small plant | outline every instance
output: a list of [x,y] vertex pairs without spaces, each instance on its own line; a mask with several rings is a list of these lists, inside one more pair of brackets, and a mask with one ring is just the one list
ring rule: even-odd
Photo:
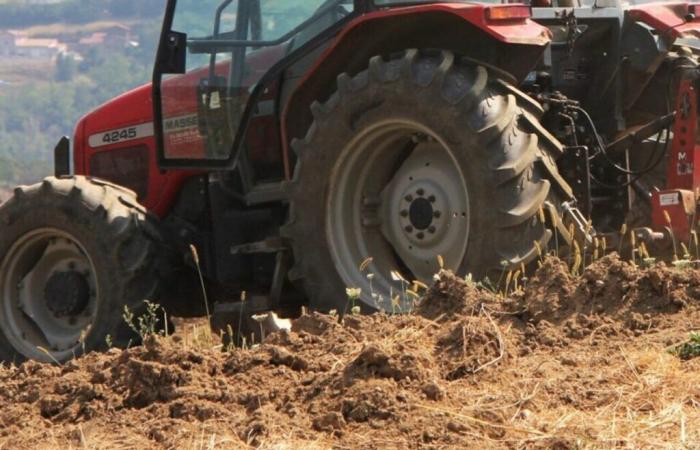
[[692,259],[690,252],[688,248],[685,244],[686,243],[680,243],[683,253],[683,259],[690,260]]
[[260,336],[261,342],[265,340],[266,337],[265,332],[264,325],[263,325],[267,320],[269,315],[265,314],[258,314],[256,315],[252,315],[251,317],[254,321],[258,323],[260,331]]
[[201,267],[200,259],[197,248],[191,244],[190,249],[196,269],[200,283],[200,286],[202,291],[204,304],[208,322],[211,324],[211,316],[209,308],[209,302],[205,283]]
[[[559,222],[559,219],[557,214],[555,210],[553,209],[548,208],[547,210],[549,213],[552,226],[552,228],[556,230],[558,226]],[[554,232],[555,247],[554,252],[555,250],[555,255],[559,256],[559,241],[558,234],[560,233]],[[542,261],[539,262],[542,263]]]
[[105,343],[108,349],[112,348],[113,346],[113,339],[111,335],[109,334],[108,333],[105,337]]
[[160,334],[158,330],[159,316],[159,309],[163,309],[156,303],[154,303],[147,300],[143,300],[146,307],[145,313],[137,317],[135,315],[126,304],[124,307],[124,311],[122,316],[126,324],[137,334],[143,339],[151,335]]
[[691,231],[691,236],[693,244],[695,251],[695,255],[696,259],[700,260],[700,248],[698,238],[698,234],[695,229]]
[[700,356],[700,333],[692,332],[689,336],[689,340],[671,350],[671,353],[674,354],[683,360],[688,360]]
[[358,300],[360,297],[362,292],[360,288],[347,288],[346,290],[346,294],[349,300]]
[[645,268],[649,268],[656,264],[656,258],[652,257],[646,257],[642,259],[642,267]]
[[396,315],[397,313],[401,313],[402,311],[400,300],[400,296],[398,295],[394,295],[391,300],[392,314]]
[[241,339],[243,337],[241,331],[243,327],[243,310],[245,307],[245,303],[247,299],[247,293],[246,291],[242,291],[240,295],[241,307],[239,310],[239,314],[237,328],[238,331],[237,336],[237,341]]
[[498,294],[498,290],[488,276],[481,281],[476,283],[476,286],[479,288],[484,289],[494,294]]
[[[353,311],[356,307],[357,302],[360,298],[362,294],[362,290],[359,288],[346,288],[346,294],[348,301],[349,306],[350,304],[350,310]],[[346,311],[347,313],[347,306]]]
[[598,237],[594,237],[593,242],[593,253],[591,262],[596,262],[599,258],[599,249],[600,245]]
[[587,263],[587,252],[589,248],[588,239],[593,228],[593,223],[591,219],[586,223],[583,240],[582,259],[582,264],[585,266]]
[[513,279],[513,291],[511,292],[515,293],[519,292],[521,288],[520,282],[520,278],[523,272],[521,270],[523,269],[518,269],[515,273]]
[[[504,274],[505,276],[507,269],[508,271],[509,262],[503,259],[500,263],[502,270],[501,269],[501,274],[497,283],[496,284],[500,286],[503,280]],[[536,249],[537,248],[541,250],[538,243],[536,247]]]
[[232,327],[229,323],[226,326],[226,334],[225,347],[225,351],[230,352],[235,348],[235,335]]
[[509,270],[507,274],[505,282],[504,289],[501,293],[503,297],[507,296],[509,287],[512,279],[513,277],[513,271]]
[[573,262],[571,268],[571,274],[575,276],[579,275],[579,270],[582,264],[582,256],[580,248],[578,242],[574,240],[573,242],[574,250]]
[[636,236],[634,232],[634,230],[630,231],[630,238],[631,258],[631,262],[632,266],[636,267],[637,264],[635,254],[637,251],[637,243]]
[[420,296],[417,292],[411,289],[407,289],[406,292],[407,296],[411,299],[412,309],[416,308],[421,297]]
[[670,234],[672,240],[673,248],[673,259],[674,261],[678,260],[678,252],[675,234],[674,234],[673,230],[672,221],[669,212],[665,210],[664,209],[663,213],[666,223],[667,223]]
[[682,270],[684,270],[689,269],[693,267],[693,263],[691,260],[687,259],[677,259],[671,262],[675,269]]
[[40,351],[46,354],[52,361],[54,363],[57,365],[61,365],[61,364],[48,350],[43,347],[39,346],[35,347]]
[[627,233],[627,224],[623,223],[619,232],[618,253],[620,256],[622,253],[622,247],[624,239]]
[[677,259],[674,254],[674,259],[672,263],[675,268],[681,270],[692,268],[693,264],[692,257],[688,248],[682,241],[680,244],[683,254],[683,259]]
[[79,342],[81,346],[82,351],[82,355],[86,355],[86,344],[87,334],[87,330],[82,330],[80,335]]

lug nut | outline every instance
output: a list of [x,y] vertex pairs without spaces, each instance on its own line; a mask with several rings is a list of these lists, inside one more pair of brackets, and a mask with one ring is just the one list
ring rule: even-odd
[[425,236],[423,232],[418,232],[420,233],[416,233],[418,234],[416,235],[418,239],[423,239]]
[[433,195],[432,195],[428,197],[428,199],[431,203],[435,203],[436,199],[437,198]]
[[401,216],[404,217],[408,217],[409,213],[407,210],[402,210],[400,213]]
[[434,211],[433,216],[435,218],[440,218],[442,214],[440,211]]
[[411,226],[406,226],[405,229],[405,231],[409,233],[413,232],[413,227]]
[[423,197],[425,193],[424,189],[420,188],[422,189],[418,189],[416,193],[418,194],[416,195]]
[[405,199],[407,202],[411,202],[413,199],[414,198],[410,195],[406,195],[405,198]]
[[431,234],[435,234],[436,230],[436,227],[434,226],[430,226],[428,229],[428,230]]

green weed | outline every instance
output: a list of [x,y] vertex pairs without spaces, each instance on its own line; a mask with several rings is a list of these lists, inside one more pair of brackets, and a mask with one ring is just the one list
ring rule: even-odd
[[679,345],[670,351],[671,353],[677,356],[683,360],[688,360],[700,356],[700,333],[692,332],[689,336],[689,340],[684,343]]
[[159,311],[163,309],[156,303],[145,300],[144,301],[146,308],[145,312],[137,317],[134,314],[127,305],[125,305],[122,317],[131,330],[132,330],[142,338],[140,339],[144,339],[148,336],[159,334],[164,334],[157,328],[160,321],[160,316]]

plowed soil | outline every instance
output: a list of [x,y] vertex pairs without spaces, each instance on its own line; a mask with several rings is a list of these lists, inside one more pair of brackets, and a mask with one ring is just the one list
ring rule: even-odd
[[0,443],[2,448],[132,448],[136,449],[315,448],[700,448],[700,358],[683,361],[669,351],[700,327],[700,271],[667,268],[662,263],[643,271],[610,255],[589,266],[581,277],[572,277],[565,263],[548,258],[522,291],[504,298],[444,271],[440,273],[413,315],[346,316],[341,324],[336,317],[309,313],[294,322],[293,331],[271,334],[260,347],[228,351],[194,342],[187,325],[171,338],[149,338],[142,347],[90,355],[62,367],[33,363],[0,369]]

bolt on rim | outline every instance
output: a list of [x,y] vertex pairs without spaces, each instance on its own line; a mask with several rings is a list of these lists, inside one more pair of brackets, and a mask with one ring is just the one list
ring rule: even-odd
[[[445,267],[455,269],[459,267],[466,254],[469,235],[469,200],[466,179],[451,148],[432,131],[417,123],[405,120],[393,120],[376,124],[360,133],[345,147],[332,172],[327,206],[326,234],[336,267],[346,286],[363,290],[361,300],[373,308],[394,312],[411,310],[415,299],[406,294],[412,280],[428,282],[439,269],[438,256],[443,259]],[[371,260],[370,265],[361,263]]]

